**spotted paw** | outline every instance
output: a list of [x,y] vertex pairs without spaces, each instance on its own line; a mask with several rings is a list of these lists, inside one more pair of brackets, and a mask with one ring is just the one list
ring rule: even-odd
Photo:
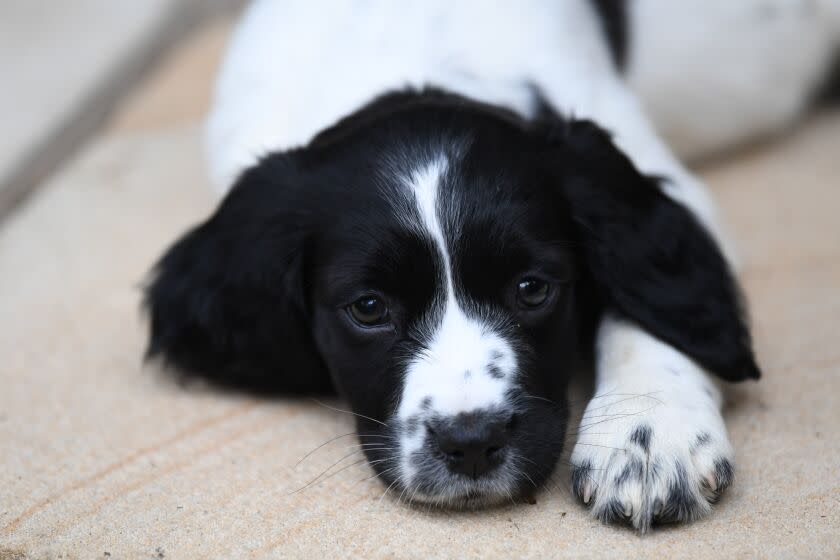
[[733,479],[733,452],[716,402],[719,396],[711,389],[686,393],[642,394],[621,391],[597,396],[591,401],[581,423],[579,438],[572,455],[572,490],[603,522],[627,522],[643,533],[656,523],[692,521],[709,513],[712,505]]

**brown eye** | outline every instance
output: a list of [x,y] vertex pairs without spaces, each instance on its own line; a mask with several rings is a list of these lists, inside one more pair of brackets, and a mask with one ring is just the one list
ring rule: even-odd
[[520,280],[517,286],[517,301],[519,305],[525,308],[536,308],[542,305],[547,301],[550,289],[548,282],[533,278],[525,278]]
[[348,307],[348,311],[355,322],[361,326],[366,327],[371,327],[381,325],[387,323],[389,319],[389,309],[383,300],[375,296],[365,296],[355,301]]

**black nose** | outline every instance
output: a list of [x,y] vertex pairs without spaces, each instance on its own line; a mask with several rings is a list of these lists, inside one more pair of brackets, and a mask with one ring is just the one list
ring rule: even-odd
[[445,458],[449,469],[454,472],[477,478],[493,469],[502,461],[514,419],[510,415],[501,418],[497,415],[491,415],[479,413],[459,414],[454,419],[439,421],[428,426],[430,434]]

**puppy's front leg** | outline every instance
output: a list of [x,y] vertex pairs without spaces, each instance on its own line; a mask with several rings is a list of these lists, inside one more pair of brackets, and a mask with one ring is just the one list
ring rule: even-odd
[[606,522],[626,520],[642,532],[654,522],[691,521],[710,512],[710,505],[731,482],[733,475],[733,449],[728,439],[721,413],[721,395],[708,374],[683,354],[652,336],[631,322],[607,314],[600,325],[597,343],[598,357],[596,391],[583,416],[573,454],[573,490],[598,518]]

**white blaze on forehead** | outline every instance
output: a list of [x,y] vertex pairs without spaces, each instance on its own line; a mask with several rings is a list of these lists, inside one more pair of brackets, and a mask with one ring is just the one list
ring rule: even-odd
[[418,226],[432,238],[443,261],[445,277],[443,300],[443,313],[432,327],[435,331],[428,333],[428,348],[407,365],[398,415],[403,420],[419,415],[427,408],[436,414],[446,416],[504,405],[506,392],[510,389],[516,367],[516,360],[512,346],[485,324],[466,315],[455,298],[451,257],[447,247],[438,210],[440,184],[449,164],[447,158],[441,156],[408,176],[406,183],[414,197],[421,222]]
[[421,222],[419,226],[432,236],[444,258],[447,280],[451,288],[451,265],[440,221],[437,212],[437,202],[440,183],[446,172],[449,163],[447,158],[441,155],[426,165],[414,171],[406,180],[409,188],[415,199]]
[[443,262],[445,279],[438,295],[443,302],[441,315],[430,318],[428,329],[432,331],[425,333],[427,348],[412,359],[406,367],[403,390],[396,415],[403,426],[400,435],[400,477],[408,487],[419,471],[412,454],[422,449],[427,433],[425,422],[434,416],[445,417],[485,409],[505,407],[506,395],[513,384],[516,373],[516,359],[513,347],[488,325],[469,317],[459,305],[454,293],[453,264],[447,246],[438,210],[438,195],[449,161],[442,156],[407,176],[405,182],[419,217],[419,223],[410,224],[432,239]]

